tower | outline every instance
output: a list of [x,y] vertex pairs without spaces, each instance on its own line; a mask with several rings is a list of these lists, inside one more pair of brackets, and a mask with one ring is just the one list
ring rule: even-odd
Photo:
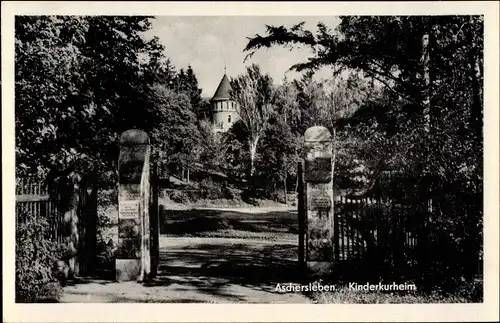
[[216,90],[214,95],[210,101],[213,128],[215,133],[222,132],[226,132],[239,118],[237,111],[237,107],[236,102],[230,99],[230,94],[231,88],[229,80],[225,72]]

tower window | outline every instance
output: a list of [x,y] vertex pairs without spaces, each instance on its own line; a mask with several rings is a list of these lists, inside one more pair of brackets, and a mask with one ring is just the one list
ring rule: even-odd
[[231,123],[231,115],[229,115],[228,118],[228,123]]

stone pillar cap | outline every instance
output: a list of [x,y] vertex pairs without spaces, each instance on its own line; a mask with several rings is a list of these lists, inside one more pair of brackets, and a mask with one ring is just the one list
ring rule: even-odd
[[327,128],[323,126],[314,126],[307,129],[304,134],[304,139],[306,142],[309,141],[321,142],[322,141],[331,141],[331,134]]
[[125,146],[145,145],[150,143],[148,134],[142,130],[138,129],[131,129],[122,133],[120,137],[120,145]]

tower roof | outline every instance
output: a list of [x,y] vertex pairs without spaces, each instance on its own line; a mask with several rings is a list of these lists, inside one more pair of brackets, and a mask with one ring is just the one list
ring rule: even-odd
[[226,74],[225,73],[221,80],[217,89],[216,90],[214,95],[211,100],[217,100],[228,99],[230,98],[230,94],[231,88],[229,80]]

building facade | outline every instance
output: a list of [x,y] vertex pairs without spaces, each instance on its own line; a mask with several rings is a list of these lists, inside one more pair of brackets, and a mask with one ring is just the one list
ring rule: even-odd
[[230,99],[230,94],[231,88],[229,80],[226,74],[224,74],[216,90],[214,95],[210,101],[210,105],[212,121],[213,131],[216,133],[224,132],[228,131],[231,127],[239,118],[237,110],[237,106],[236,102]]

